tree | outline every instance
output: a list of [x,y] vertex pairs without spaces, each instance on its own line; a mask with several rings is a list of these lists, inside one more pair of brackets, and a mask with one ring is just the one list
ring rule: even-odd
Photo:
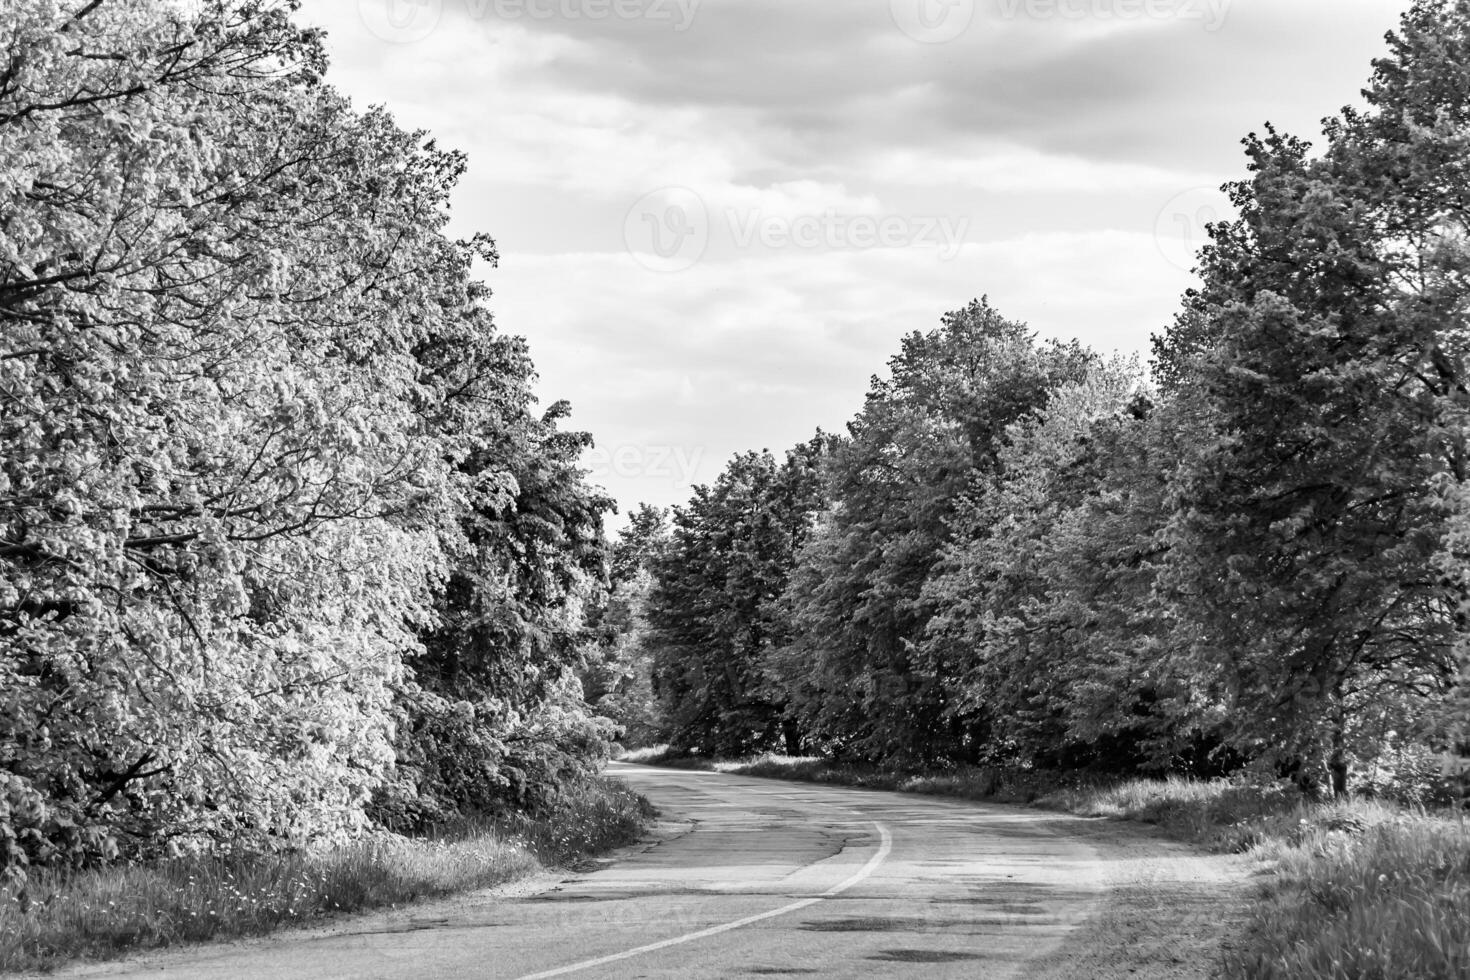
[[1119,771],[1177,768],[1211,772],[1199,741],[1214,723],[1209,678],[1174,670],[1170,616],[1155,594],[1157,568],[1166,550],[1160,536],[1168,518],[1169,475],[1189,434],[1166,407],[1157,406],[1135,363],[1115,360],[1096,363],[1083,379],[1057,388],[1043,410],[1013,424],[991,483],[965,500],[954,520],[955,532],[925,590],[935,611],[922,647],[954,669],[952,712],[985,719],[991,758],[1047,768],[1100,767]]
[[591,439],[584,433],[558,431],[556,424],[570,409],[559,401],[538,418],[530,412],[531,367],[522,340],[504,340],[505,389],[518,395],[497,419],[482,419],[482,445],[459,465],[471,495],[454,537],[445,544],[451,560],[449,578],[436,596],[434,625],[419,634],[424,648],[406,657],[413,678],[402,687],[395,779],[378,795],[375,817],[394,828],[416,830],[459,816],[542,806],[557,798],[562,787],[586,777],[605,759],[609,731],[586,711],[580,679],[593,640],[585,616],[606,578],[602,516],[612,502],[587,486],[577,461]]
[[830,748],[867,757],[929,761],[972,753],[983,737],[950,709],[950,665],[915,653],[934,610],[924,599],[923,586],[951,533],[950,522],[964,493],[994,472],[1008,426],[1043,406],[1056,385],[1080,376],[1094,356],[1077,345],[1037,344],[1023,325],[1006,320],[982,299],[943,317],[939,330],[908,335],[890,365],[891,377],[873,380],[864,409],[849,426],[850,438],[838,446],[828,469],[831,504],[794,574],[788,600],[795,636],[773,659],[773,671],[788,678],[802,726]]
[[813,440],[790,451],[782,465],[768,452],[738,454],[711,487],[698,486],[688,506],[675,509],[671,539],[655,564],[655,586],[648,605],[649,643],[654,649],[654,682],[666,730],[674,746],[731,755],[772,746],[780,739],[791,752],[800,748],[800,732],[784,710],[781,690],[768,684],[764,657],[770,644],[780,639],[785,622],[774,604],[781,596],[820,501],[816,465],[830,440],[819,433]]
[[525,421],[529,373],[522,347],[497,335],[470,264],[495,258],[490,240],[446,238],[449,196],[465,162],[375,110],[359,115],[324,82],[320,37],[291,25],[294,4],[257,1],[67,3],[20,0],[0,10],[8,50],[0,67],[0,872],[15,879],[31,864],[64,864],[209,846],[282,847],[347,836],[366,826],[369,801],[393,773],[400,698],[416,689],[403,661],[433,656],[421,643],[439,634],[444,582],[455,566],[488,577],[486,552],[527,579],[551,576],[526,618],[539,630],[560,605],[580,549],[536,523],[566,513],[579,543],[591,504],[568,472],[566,437]]
[[1449,650],[1460,591],[1434,568],[1444,544],[1445,509],[1436,486],[1464,480],[1466,218],[1463,196],[1470,101],[1466,3],[1425,0],[1408,12],[1365,93],[1368,111],[1347,110],[1326,124],[1327,152],[1314,158],[1307,143],[1271,130],[1246,140],[1253,177],[1231,188],[1241,219],[1215,227],[1201,263],[1204,285],[1157,348],[1163,375],[1175,379],[1175,396],[1210,435],[1181,472],[1168,578],[1175,599],[1198,629],[1194,651],[1203,670],[1226,670],[1233,690],[1237,743],[1252,753],[1274,754],[1306,784],[1325,762],[1335,791],[1345,792],[1355,738],[1363,747],[1384,730],[1413,731],[1422,701],[1443,691],[1454,671]]
[[653,684],[653,652],[648,641],[648,605],[654,585],[654,568],[669,540],[669,511],[646,503],[628,514],[628,523],[612,546],[609,588],[592,624],[598,635],[599,654],[584,674],[583,683],[590,706],[619,726],[618,741],[629,748],[651,745],[659,740],[662,732]]

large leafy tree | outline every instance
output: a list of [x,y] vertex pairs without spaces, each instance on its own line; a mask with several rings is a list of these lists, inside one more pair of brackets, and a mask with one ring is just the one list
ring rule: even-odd
[[1422,699],[1442,689],[1452,675],[1450,644],[1459,592],[1434,566],[1444,541],[1445,509],[1437,487],[1463,482],[1467,280],[1466,141],[1470,131],[1470,9],[1464,2],[1426,0],[1409,11],[1365,93],[1366,111],[1346,110],[1326,125],[1326,152],[1313,156],[1307,143],[1272,130],[1246,141],[1253,176],[1231,188],[1241,218],[1215,228],[1201,268],[1205,284],[1158,348],[1163,374],[1174,382],[1180,403],[1211,435],[1188,460],[1179,487],[1170,576],[1178,606],[1198,625],[1195,653],[1203,671],[1225,670],[1234,692],[1238,742],[1251,751],[1274,754],[1306,783],[1325,760],[1336,791],[1345,790],[1354,741],[1415,728]]
[[558,431],[556,423],[569,410],[562,402],[539,417],[531,413],[530,364],[522,341],[512,339],[502,343],[506,360],[500,367],[517,397],[495,419],[481,421],[484,442],[459,464],[469,501],[454,534],[446,543],[451,574],[436,595],[434,624],[420,633],[423,647],[406,658],[413,676],[401,689],[402,721],[396,737],[397,768],[393,782],[379,795],[375,816],[392,826],[415,830],[456,815],[544,805],[605,759],[608,731],[587,712],[579,677],[592,645],[585,612],[601,591],[606,574],[602,518],[612,502],[588,486],[577,461],[591,440],[585,433]]
[[1155,590],[1158,567],[1167,550],[1161,536],[1168,519],[1169,476],[1189,435],[1167,406],[1158,406],[1133,363],[1115,360],[1095,363],[1083,379],[1058,388],[1043,411],[1014,423],[991,482],[964,502],[954,521],[955,532],[925,590],[935,610],[923,646],[954,666],[952,711],[985,719],[991,758],[1047,767],[1190,768],[1198,772],[1219,764],[1200,751],[1219,724],[1208,678],[1175,670],[1171,616]]
[[[13,876],[27,866],[215,843],[275,846],[354,833],[394,766],[401,699],[415,688],[405,657],[427,678],[425,645],[453,597],[438,588],[452,568],[478,581],[501,566],[516,602],[556,610],[580,569],[590,505],[569,474],[565,438],[527,420],[525,351],[495,333],[470,263],[495,257],[489,240],[454,241],[445,235],[448,196],[465,163],[375,110],[360,114],[324,83],[320,39],[290,23],[293,4],[266,0],[15,2],[0,14],[0,511],[0,867]],[[542,614],[526,614],[516,630],[555,633]],[[507,661],[527,645],[507,643]]]
[[885,380],[874,378],[864,407],[828,467],[831,505],[795,573],[787,600],[794,636],[772,660],[776,674],[787,678],[801,725],[832,749],[869,757],[927,760],[976,752],[982,736],[951,710],[951,665],[916,653],[934,609],[924,597],[924,585],[952,532],[951,522],[964,495],[994,472],[1008,426],[1045,405],[1055,386],[1080,376],[1094,357],[1078,345],[1038,344],[1024,325],[1005,319],[983,300],[945,316],[938,330],[906,336]]
[[655,584],[647,610],[654,661],[654,679],[667,732],[674,746],[730,755],[783,743],[789,751],[800,748],[800,730],[784,708],[782,688],[768,685],[765,660],[768,647],[782,640],[787,621],[777,606],[821,502],[821,485],[817,465],[831,439],[821,435],[789,452],[783,464],[768,452],[739,454],[712,485],[697,487],[689,505],[675,509],[672,534],[655,567]]

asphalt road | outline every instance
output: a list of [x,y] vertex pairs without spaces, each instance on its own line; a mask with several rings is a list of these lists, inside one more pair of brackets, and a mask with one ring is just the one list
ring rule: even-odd
[[534,894],[438,907],[438,916],[317,933],[288,934],[253,943],[193,949],[101,968],[96,975],[159,978],[345,978],[758,977],[762,976],[1003,978],[1021,975],[1028,960],[1051,955],[1098,912],[1107,893],[1105,860],[1088,840],[1058,835],[1046,813],[935,798],[614,764],[611,770],[653,800],[665,814],[656,842],[631,850],[601,869],[573,876]]

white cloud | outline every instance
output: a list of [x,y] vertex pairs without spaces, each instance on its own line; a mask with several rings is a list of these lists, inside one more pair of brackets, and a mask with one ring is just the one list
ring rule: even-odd
[[[649,272],[624,255],[607,253],[508,257],[491,278],[499,323],[530,338],[545,400],[569,396],[575,406],[574,424],[591,428],[603,447],[635,447],[650,460],[676,449],[699,461],[692,482],[710,482],[731,454],[750,448],[785,449],[820,427],[839,430],[861,405],[870,375],[881,372],[903,334],[933,327],[941,314],[985,293],[1004,315],[1027,321],[1043,336],[1080,339],[1102,350],[1146,351],[1149,333],[1164,326],[1190,278],[1165,260],[1151,235],[1101,232],[1029,235],[1009,241],[966,245],[957,260],[943,263],[924,250],[835,251],[811,254],[761,254],[701,263],[677,275]],[[638,500],[667,504],[687,499],[688,486],[663,478],[627,472],[602,474],[609,488],[628,507]]]
[[[709,482],[732,452],[765,446],[778,450],[850,418],[901,337],[985,292],[1000,310],[1051,337],[1077,337],[1099,348],[1141,351],[1175,311],[1202,218],[1216,207],[1207,189],[1245,170],[1237,140],[1267,118],[1310,136],[1318,118],[1355,97],[1394,13],[1379,0],[1231,0],[1213,32],[1188,16],[1105,17],[1140,0],[1056,0],[1086,18],[1038,16],[1053,0],[991,0],[950,44],[918,44],[896,25],[889,0],[705,0],[685,31],[649,18],[504,18],[481,0],[306,0],[301,19],[330,29],[331,81],[361,104],[387,103],[405,127],[424,128],[471,159],[456,200],[455,230],[488,230],[501,243],[502,267],[488,274],[501,327],[529,337],[547,398],[568,397],[607,453],[604,479],[624,504],[684,500],[690,481]],[[674,202],[703,217],[698,247],[674,256],[679,273],[650,272],[627,251],[640,204],[661,188],[687,188]],[[683,214],[655,194],[649,217],[669,231]],[[430,21],[384,19],[393,4],[436,16]],[[872,235],[881,220],[897,235]]]
[[1085,192],[1135,191],[1145,188],[1174,188],[1221,183],[1218,175],[1184,172],[1148,165],[1085,158],[1081,155],[1051,153],[1024,146],[976,140],[961,148],[950,148],[936,155],[911,148],[884,150],[874,155],[865,170],[876,182],[995,191],[1041,191],[1058,193]]

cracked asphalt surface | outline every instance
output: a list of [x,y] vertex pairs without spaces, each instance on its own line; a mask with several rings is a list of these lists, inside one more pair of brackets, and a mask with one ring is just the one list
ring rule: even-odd
[[[1069,833],[1075,820],[1044,812],[931,797],[616,764],[610,770],[650,798],[665,815],[653,837],[589,872],[541,881],[534,889],[484,895],[347,920],[323,929],[155,954],[71,971],[73,975],[149,978],[329,978],[770,977],[1008,977],[1112,975],[1118,955],[1097,926],[1119,911],[1108,899],[1142,846],[1153,879],[1161,866],[1199,864],[1186,873],[1189,896],[1209,896],[1220,868],[1184,854],[1159,853],[1172,845],[1133,841],[1131,852],[1094,833]],[[1210,899],[1197,910],[1193,941],[1219,924]],[[1118,967],[1118,975],[1193,975],[1191,970],[1157,972],[1134,965]],[[1070,973],[1073,945],[1087,969]],[[1177,945],[1161,963],[1181,963]]]

